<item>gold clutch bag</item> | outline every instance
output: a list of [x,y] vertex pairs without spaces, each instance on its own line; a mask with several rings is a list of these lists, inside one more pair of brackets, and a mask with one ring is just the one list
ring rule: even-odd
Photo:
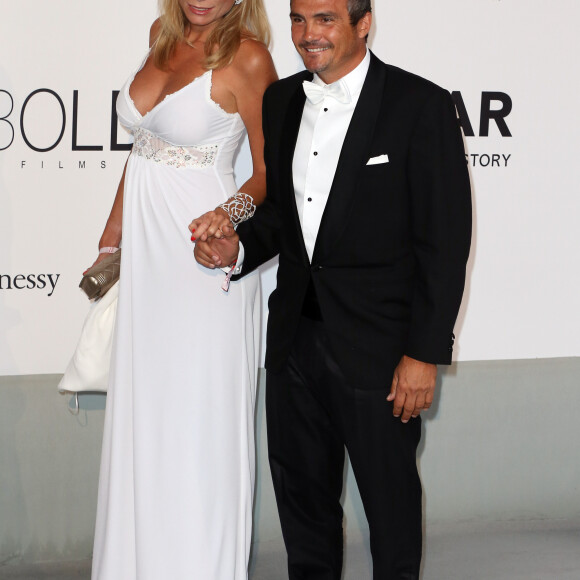
[[119,280],[120,274],[121,251],[120,249],[104,259],[96,265],[91,268],[84,274],[79,286],[87,295],[90,300],[103,297],[112,286]]

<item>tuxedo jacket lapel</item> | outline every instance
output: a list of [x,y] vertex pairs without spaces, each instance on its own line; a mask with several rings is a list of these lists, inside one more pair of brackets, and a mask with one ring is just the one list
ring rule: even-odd
[[[354,193],[359,171],[364,167],[369,157],[374,130],[382,102],[381,96],[385,87],[386,69],[371,52],[371,61],[367,75],[344,141],[333,182],[317,236],[312,263],[316,263],[330,253],[334,244],[345,230],[352,205],[356,201]],[[365,200],[358,200],[360,204]]]

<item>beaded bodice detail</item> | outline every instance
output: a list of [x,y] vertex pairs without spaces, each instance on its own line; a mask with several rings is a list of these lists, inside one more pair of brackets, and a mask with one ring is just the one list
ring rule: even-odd
[[218,145],[188,146],[182,146],[174,145],[156,136],[146,129],[136,128],[134,134],[133,154],[137,155],[151,161],[179,169],[186,168],[201,169],[213,166],[218,152]]

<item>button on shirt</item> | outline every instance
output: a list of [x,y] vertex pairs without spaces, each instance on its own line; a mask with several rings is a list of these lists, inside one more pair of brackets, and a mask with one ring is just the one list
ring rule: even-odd
[[[297,208],[307,252],[311,262],[315,243],[323,213],[327,203],[343,143],[367,74],[370,62],[370,54],[368,50],[365,57],[355,69],[336,82],[343,84],[343,88],[350,97],[350,102],[343,104],[331,96],[326,96],[320,103],[314,104],[306,99],[293,160],[293,177]],[[324,87],[325,83],[315,74],[312,82]]]

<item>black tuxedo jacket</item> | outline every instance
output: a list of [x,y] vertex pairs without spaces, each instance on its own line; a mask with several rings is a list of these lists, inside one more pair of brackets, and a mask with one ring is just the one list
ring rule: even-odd
[[[265,93],[263,113],[267,175],[267,198],[252,219],[237,228],[245,249],[244,275],[279,253],[277,287],[269,299],[266,368],[274,373],[284,365],[293,341],[308,283],[312,279],[334,355],[352,384],[360,388],[388,388],[394,368],[403,354],[429,363],[450,364],[454,325],[462,297],[471,235],[471,193],[464,148],[454,105],[448,92],[428,81],[383,63],[372,54],[369,71],[348,129],[310,263],[304,245],[293,189],[292,162],[305,99],[302,82],[313,77],[306,71],[274,83]],[[388,154],[388,163],[367,165],[369,158]]]

